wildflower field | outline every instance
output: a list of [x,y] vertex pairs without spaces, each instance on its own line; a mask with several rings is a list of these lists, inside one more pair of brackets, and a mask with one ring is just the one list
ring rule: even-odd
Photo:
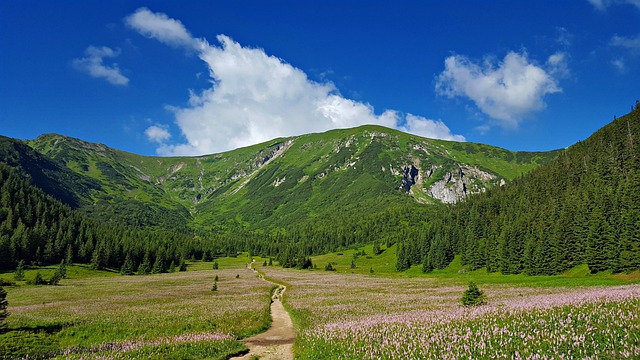
[[571,286],[541,286],[537,284],[481,284],[487,296],[487,304],[479,307],[463,307],[459,300],[466,286],[457,281],[435,277],[390,277],[283,270],[275,268],[264,268],[268,278],[281,280],[289,286],[285,303],[299,328],[294,348],[298,359],[560,359],[640,358],[640,285],[596,286],[576,286],[579,280],[566,281]]
[[[270,326],[270,291],[272,286],[246,270],[246,259],[219,260],[220,270],[212,270],[211,263],[196,263],[186,272],[141,276],[107,276],[64,279],[59,286],[35,286],[21,285],[9,288],[9,332],[0,335],[0,358],[89,358],[102,358],[225,359],[229,355],[243,350],[247,347],[237,340],[263,331]],[[215,275],[219,276],[217,292],[211,291]]]

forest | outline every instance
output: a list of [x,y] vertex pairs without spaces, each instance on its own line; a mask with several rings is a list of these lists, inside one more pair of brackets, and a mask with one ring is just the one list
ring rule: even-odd
[[560,273],[585,262],[592,273],[608,270],[614,272],[629,272],[640,268],[640,205],[637,200],[640,192],[640,105],[636,103],[635,109],[627,115],[618,118],[586,139],[562,151],[556,160],[518,178],[506,186],[496,187],[438,213],[425,227],[426,236],[403,241],[399,249],[397,268],[401,271],[420,263],[424,272],[446,267],[457,254],[461,255],[462,262],[471,270],[486,267],[487,271],[508,274],[548,275]]

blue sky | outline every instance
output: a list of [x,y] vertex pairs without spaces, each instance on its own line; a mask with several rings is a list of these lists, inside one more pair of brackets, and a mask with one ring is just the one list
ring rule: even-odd
[[510,1],[222,1],[53,1],[3,0],[0,9],[0,135],[30,140],[50,131],[145,155],[192,155],[218,152],[278,137],[374,123],[429,137],[485,143],[513,150],[542,151],[565,147],[585,138],[617,116],[627,113],[640,94],[640,0]]

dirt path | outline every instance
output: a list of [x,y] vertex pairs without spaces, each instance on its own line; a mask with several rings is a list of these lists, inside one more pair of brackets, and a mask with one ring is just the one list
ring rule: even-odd
[[292,321],[288,313],[284,308],[281,301],[282,295],[287,290],[285,286],[279,285],[279,288],[274,293],[272,297],[271,309],[272,323],[271,327],[265,332],[243,340],[249,349],[249,353],[245,354],[244,356],[231,358],[231,360],[245,360],[257,357],[262,360],[294,360],[292,346],[295,337],[295,333]]

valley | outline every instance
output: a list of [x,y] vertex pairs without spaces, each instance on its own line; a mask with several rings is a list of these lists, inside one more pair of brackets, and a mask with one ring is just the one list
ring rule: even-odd
[[[581,358],[632,358],[640,356],[640,321],[636,313],[640,294],[640,212],[633,197],[638,187],[639,152],[635,140],[640,130],[640,107],[567,149],[545,153],[517,153],[484,145],[426,139],[379,127],[368,126],[276,140],[226,153],[195,157],[144,157],[52,133],[29,141],[0,137],[0,176],[2,192],[0,215],[0,283],[7,292],[9,317],[0,338],[0,358],[101,358],[262,359],[463,358],[553,358],[559,354]],[[462,306],[461,297],[472,282],[484,293],[482,306]]]

